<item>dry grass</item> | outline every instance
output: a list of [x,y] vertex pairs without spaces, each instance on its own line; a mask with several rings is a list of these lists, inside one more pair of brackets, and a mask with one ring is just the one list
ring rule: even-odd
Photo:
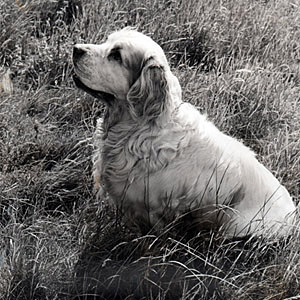
[[195,299],[300,299],[300,233],[296,230],[288,240],[274,242],[255,240],[224,240],[210,233],[187,234],[171,226],[160,235],[141,236],[123,227],[113,210],[95,202],[92,192],[90,155],[92,151],[91,138],[96,120],[103,111],[102,105],[74,88],[71,76],[72,66],[70,56],[73,42],[99,42],[111,31],[127,26],[133,26],[154,38],[166,51],[174,72],[180,79],[186,100],[194,104],[224,131],[242,140],[257,152],[259,158],[287,187],[298,204],[300,196],[300,27],[300,7],[298,1],[198,1],[194,0],[180,1],[119,0],[113,1],[48,1],[40,0],[8,2],[0,0],[0,67],[11,70],[14,94],[0,94],[0,299],[16,299]]

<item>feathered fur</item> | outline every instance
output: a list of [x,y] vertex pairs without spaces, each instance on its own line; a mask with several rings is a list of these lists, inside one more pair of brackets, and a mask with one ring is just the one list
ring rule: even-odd
[[113,95],[107,99],[103,97],[108,109],[107,117],[98,121],[95,137],[94,176],[96,188],[100,191],[105,191],[133,225],[137,224],[141,227],[155,226],[162,227],[173,218],[191,212],[190,217],[199,228],[206,227],[222,230],[227,236],[262,235],[285,235],[294,223],[295,206],[288,192],[268,170],[256,160],[254,153],[235,139],[222,133],[190,104],[183,102],[181,98],[181,89],[177,78],[172,74],[163,51],[152,39],[136,31],[125,29],[110,35],[107,41],[101,45],[75,45],[73,57],[77,79],[84,88],[94,94],[98,92]]

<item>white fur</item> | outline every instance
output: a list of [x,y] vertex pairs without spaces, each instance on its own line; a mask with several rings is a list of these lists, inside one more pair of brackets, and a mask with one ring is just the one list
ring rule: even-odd
[[[107,101],[108,113],[104,119],[99,120],[95,137],[94,176],[97,189],[106,191],[130,222],[140,225],[163,226],[173,218],[192,211],[190,216],[199,228],[208,227],[224,231],[226,236],[263,235],[285,235],[294,221],[295,206],[288,192],[268,170],[256,160],[254,153],[235,139],[222,133],[190,104],[181,101],[181,89],[177,79],[171,72],[162,49],[150,38],[136,31],[125,29],[110,35],[107,41],[101,45],[76,45],[75,47],[86,51],[86,55],[74,62],[76,74],[85,85],[94,90],[108,93],[114,95],[114,100]],[[117,49],[121,56],[121,61],[112,58],[111,53]]]

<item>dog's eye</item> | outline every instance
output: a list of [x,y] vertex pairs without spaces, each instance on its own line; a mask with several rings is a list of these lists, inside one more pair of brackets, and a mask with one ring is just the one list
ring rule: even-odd
[[122,63],[122,57],[120,51],[120,49],[115,48],[117,49],[112,49],[109,55],[108,54],[108,59],[111,60],[118,61],[116,62]]

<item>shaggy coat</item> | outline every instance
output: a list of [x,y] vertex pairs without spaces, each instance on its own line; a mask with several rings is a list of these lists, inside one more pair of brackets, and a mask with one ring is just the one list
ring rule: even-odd
[[133,30],[124,29],[110,35],[105,43],[100,45],[86,44],[78,44],[74,46],[73,59],[76,73],[74,80],[79,87],[105,102],[107,109],[106,117],[98,121],[95,137],[94,171],[95,186],[101,194],[104,190],[124,214],[129,224],[136,224],[142,229],[153,227],[161,228],[175,218],[188,213],[195,227],[216,229],[228,236],[263,235],[285,235],[293,224],[295,207],[289,193],[267,169],[257,161],[253,152],[237,140],[222,133],[190,104],[182,101],[181,88],[177,79],[172,73],[162,48],[150,38]]

